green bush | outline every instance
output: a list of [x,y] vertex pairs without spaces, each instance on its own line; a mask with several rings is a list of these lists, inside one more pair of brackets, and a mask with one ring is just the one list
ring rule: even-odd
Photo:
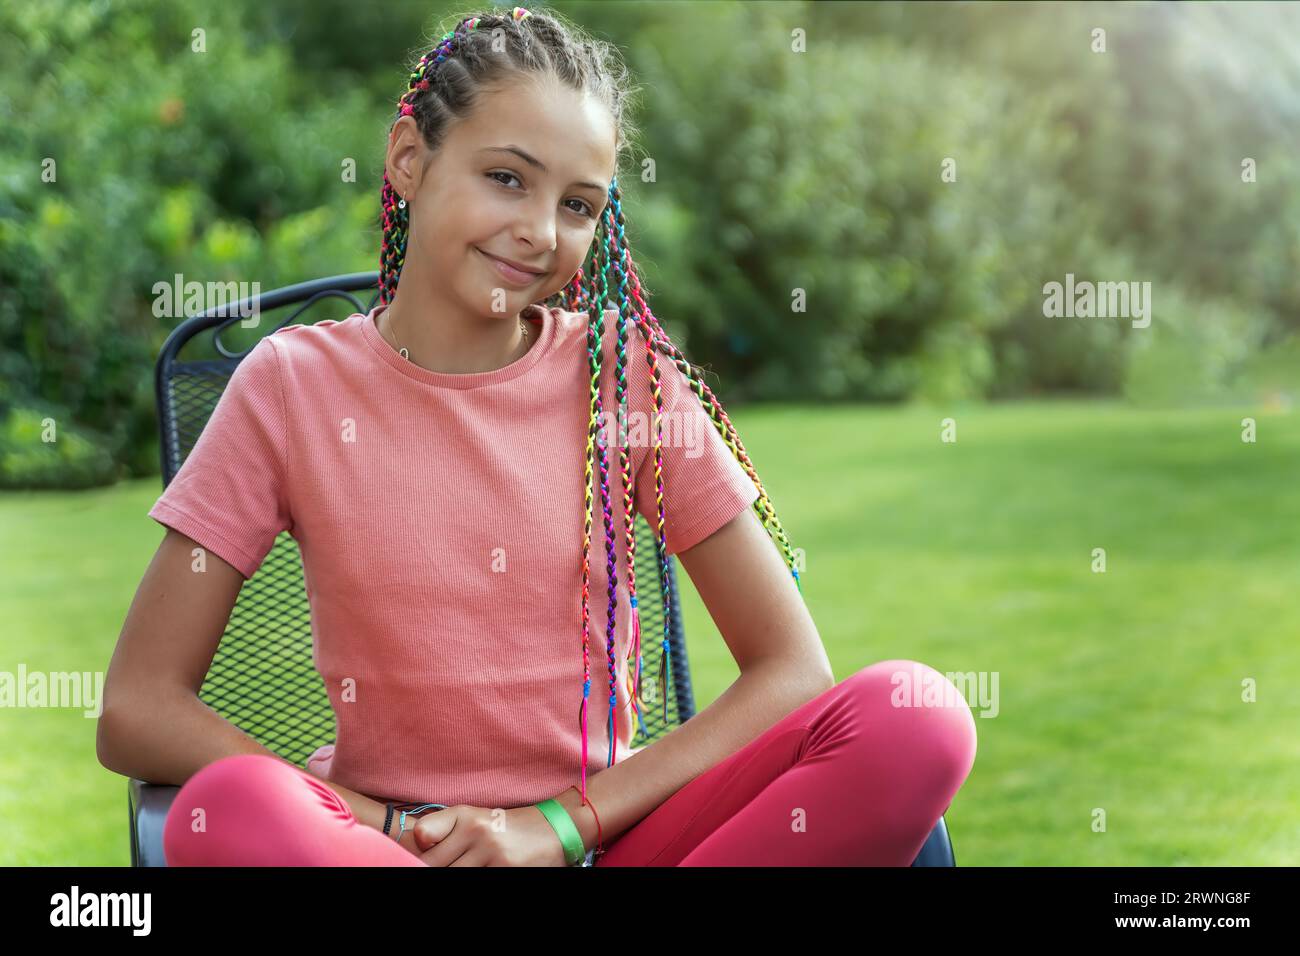
[[67,421],[30,406],[14,405],[0,424],[0,489],[79,489],[111,484],[121,476],[119,467],[101,438],[63,422]]
[[[823,29],[812,30],[808,52],[791,52],[790,25],[806,22],[779,7],[702,7],[690,45],[673,42],[671,24],[652,24],[639,31],[648,154],[656,164],[655,181],[627,183],[634,241],[659,313],[687,350],[725,378],[724,397],[944,401],[1062,391],[1113,394],[1121,391],[1129,336],[1115,323],[1063,323],[1044,320],[1042,286],[1069,273],[1095,281],[1170,279],[1136,254],[1139,246],[1104,237],[1111,209],[1073,190],[1082,136],[1070,112],[1078,103],[1122,104],[1124,87],[1115,81],[1036,86],[1030,96],[1010,71],[984,68],[921,43],[903,44],[895,35],[831,36],[828,13],[806,11]],[[806,292],[806,312],[791,309],[795,289]],[[940,176],[950,160],[956,181]],[[1125,142],[1118,129],[1108,147]]]
[[[1268,379],[1260,374],[1271,366],[1262,361],[1261,349],[1272,318],[1265,310],[1225,300],[1192,299],[1171,288],[1153,293],[1153,317],[1150,329],[1134,331],[1124,383],[1124,394],[1132,403],[1150,405],[1183,405],[1191,403],[1254,402],[1268,393]],[[1284,384],[1275,377],[1274,387]]]
[[[0,375],[28,404],[68,409],[67,421],[104,436],[101,445],[133,474],[157,473],[156,414],[152,399],[152,370],[164,338],[183,317],[154,315],[154,285],[180,275],[201,282],[260,282],[262,291],[320,276],[377,267],[378,186],[387,109],[346,81],[324,88],[293,62],[291,48],[281,39],[248,27],[248,11],[191,0],[162,3],[128,0],[115,4],[56,3],[0,6],[0,110],[6,118],[0,129]],[[41,474],[46,455],[10,448],[16,473]],[[192,30],[206,30],[205,50],[194,50]],[[400,52],[395,51],[390,76],[400,83]],[[355,163],[355,182],[342,175],[348,161]]]

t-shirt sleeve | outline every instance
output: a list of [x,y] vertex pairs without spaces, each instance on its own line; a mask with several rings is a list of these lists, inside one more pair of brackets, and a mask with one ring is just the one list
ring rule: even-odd
[[240,571],[246,580],[256,573],[280,533],[293,527],[288,495],[286,456],[287,431],[278,355],[270,338],[264,338],[240,361],[186,460],[148,513],[156,522],[181,532]]
[[[703,541],[746,509],[759,497],[758,489],[722,437],[687,378],[670,357],[659,351],[657,357],[664,410],[662,414],[662,472],[666,550],[669,555],[678,554]],[[639,347],[635,360],[645,372],[629,382],[635,393],[631,406],[640,413],[643,436],[635,439],[638,444],[644,441],[643,455],[634,482],[634,506],[657,535],[658,524],[657,489],[654,458],[653,397],[648,387],[652,377],[645,359],[644,340],[636,337]],[[637,423],[629,420],[629,441],[633,440]]]

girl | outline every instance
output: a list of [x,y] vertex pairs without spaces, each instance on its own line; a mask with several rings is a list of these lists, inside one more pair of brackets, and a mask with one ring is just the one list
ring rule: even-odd
[[[625,74],[612,50],[553,15],[518,9],[466,17],[417,63],[389,134],[385,167],[379,304],[368,314],[277,329],[242,360],[195,448],[149,514],[170,529],[138,593],[111,668],[99,752],[108,766],[146,779],[184,781],[166,822],[164,849],[170,865],[909,865],[973,766],[975,722],[955,686],[922,663],[886,659],[837,684],[802,595],[793,552],[764,488],[721,405],[651,312],[628,247],[616,167],[629,139]],[[300,543],[316,656],[337,719],[337,736],[299,769],[196,703],[196,695],[235,596],[285,529]],[[631,748],[645,706],[667,705],[669,642],[658,674],[643,673],[633,524],[637,512],[656,530],[655,575],[677,554],[737,661],[742,675],[714,704],[650,746]],[[204,575],[190,572],[193,547],[220,557]],[[944,690],[922,696],[894,693],[901,680]],[[145,674],[160,704],[141,717]],[[198,629],[207,641],[176,641]]]

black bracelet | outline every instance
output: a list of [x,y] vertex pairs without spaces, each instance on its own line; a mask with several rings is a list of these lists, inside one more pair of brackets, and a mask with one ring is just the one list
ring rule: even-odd
[[432,809],[443,809],[447,806],[434,803],[420,803],[412,802],[396,804],[390,802],[386,804],[386,816],[383,830],[384,836],[389,836],[394,813],[398,810],[406,811],[412,815],[416,815],[421,811]]

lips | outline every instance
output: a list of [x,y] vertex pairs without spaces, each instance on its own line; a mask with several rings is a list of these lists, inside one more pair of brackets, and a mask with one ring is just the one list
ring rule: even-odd
[[477,251],[484,255],[504,278],[515,283],[531,283],[547,273],[543,271],[532,269],[514,261],[495,256],[475,247]]

